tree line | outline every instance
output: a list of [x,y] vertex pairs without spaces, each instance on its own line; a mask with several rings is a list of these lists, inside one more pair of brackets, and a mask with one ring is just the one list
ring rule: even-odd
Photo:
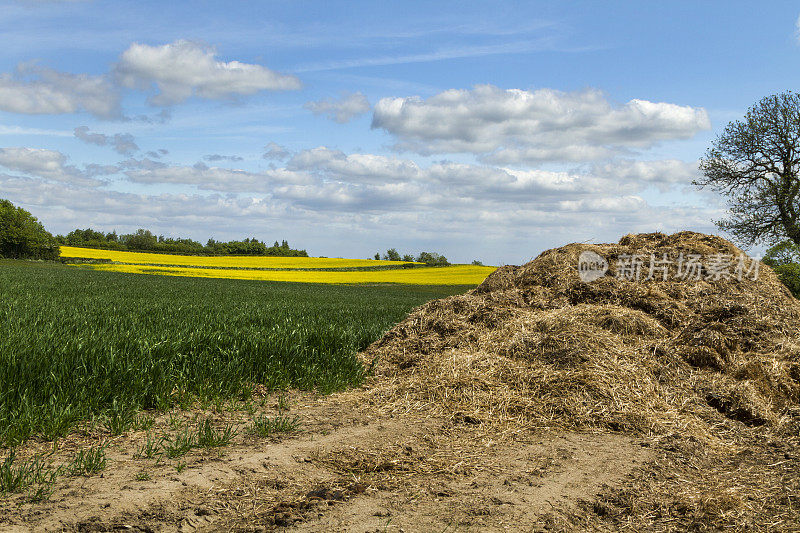
[[225,242],[209,239],[205,245],[188,238],[173,238],[154,235],[150,230],[140,229],[130,234],[104,233],[88,228],[73,230],[65,236],[59,235],[55,237],[56,242],[61,245],[107,249],[125,251],[135,251],[198,255],[239,255],[264,256],[308,257],[306,250],[292,249],[285,239],[280,243],[276,242],[271,246],[255,238],[246,238],[240,241],[233,240]]
[[306,250],[292,249],[286,240],[269,246],[255,238],[247,238],[241,241],[230,241],[226,242],[209,239],[205,245],[191,239],[157,236],[148,230],[140,229],[130,234],[104,233],[90,228],[73,230],[65,236],[61,235],[54,236],[29,212],[4,199],[0,199],[0,258],[23,259],[56,260],[60,256],[59,246],[64,245],[125,251],[157,252],[199,255],[254,255],[300,257],[308,257]]
[[14,206],[10,201],[0,198],[0,257],[19,259],[56,260],[60,254],[58,244],[51,234],[47,232],[38,219],[22,208]]
[[405,254],[401,255],[395,248],[391,248],[382,255],[379,252],[374,255],[373,259],[377,260],[400,261],[425,263],[428,266],[449,266],[450,264],[445,256],[439,254],[434,252],[422,252],[416,257],[411,254]]

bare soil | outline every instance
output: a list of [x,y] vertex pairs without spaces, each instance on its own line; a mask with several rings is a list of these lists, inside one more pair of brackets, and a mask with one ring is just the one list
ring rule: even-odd
[[[108,467],[100,474],[87,477],[60,477],[47,501],[32,502],[27,494],[11,495],[0,501],[0,531],[99,531],[122,530],[163,531],[280,530],[288,527],[300,531],[392,531],[533,530],[557,523],[557,516],[579,512],[578,502],[593,500],[598,493],[628,482],[655,456],[651,441],[610,432],[528,432],[500,439],[473,421],[455,421],[412,415],[376,415],[358,406],[358,391],[325,397],[296,392],[290,399],[290,415],[301,417],[299,431],[271,439],[245,434],[246,412],[202,412],[219,427],[235,423],[241,431],[230,446],[211,450],[194,450],[181,458],[156,460],[135,456],[147,436],[141,431],[114,438],[107,449]],[[55,463],[67,461],[75,449],[102,441],[102,435],[74,435],[58,443],[58,450],[50,459]],[[162,414],[150,432],[170,432],[168,417]],[[45,443],[30,443],[19,453],[30,455],[53,445]],[[181,413],[189,425],[197,411]]]

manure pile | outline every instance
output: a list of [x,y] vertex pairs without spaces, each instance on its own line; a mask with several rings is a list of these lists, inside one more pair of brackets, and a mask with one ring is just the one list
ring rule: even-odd
[[[424,411],[471,423],[499,423],[508,428],[603,428],[655,435],[681,434],[709,442],[724,429],[759,427],[780,434],[796,434],[800,423],[800,305],[765,264],[738,277],[735,272],[737,260],[745,256],[748,269],[755,264],[731,243],[719,237],[690,232],[668,235],[657,233],[624,236],[618,244],[573,244],[547,251],[526,265],[501,267],[470,293],[434,301],[418,308],[361,355],[366,362],[374,361],[377,378],[370,394],[375,404],[393,412]],[[580,254],[588,249],[608,261],[608,273],[592,282],[582,282],[578,268]],[[699,258],[706,264],[698,279],[678,279],[678,258]],[[634,254],[643,259],[639,281],[622,275]],[[710,267],[721,257],[731,261],[726,277]],[[650,257],[671,260],[650,272]]]

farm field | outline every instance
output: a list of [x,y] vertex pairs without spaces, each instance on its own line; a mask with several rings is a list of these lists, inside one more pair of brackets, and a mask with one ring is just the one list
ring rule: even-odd
[[116,263],[152,265],[187,266],[227,268],[282,269],[286,268],[297,269],[319,269],[373,267],[380,266],[398,267],[410,263],[405,261],[385,261],[381,260],[303,257],[251,256],[201,256],[121,251],[65,246],[60,246],[60,256],[66,258],[78,258],[108,260]]
[[431,299],[466,291],[464,286],[347,286],[248,282],[240,280],[140,276],[67,267],[63,265],[0,260],[0,402],[0,444],[16,444],[34,436],[49,440],[66,435],[79,422],[95,418],[130,418],[138,409],[164,409],[177,405],[189,405],[196,399],[216,401],[249,396],[254,385],[270,390],[292,388],[329,392],[360,384],[366,371],[354,356],[415,307]]
[[[685,233],[627,235],[614,245],[571,244],[545,253],[526,265],[506,268],[466,295],[472,285],[314,284],[139,275],[50,263],[0,261],[0,448],[0,528],[45,530],[266,531],[532,531],[797,531],[799,486],[796,323],[800,308],[767,266],[758,279],[685,282],[657,279],[641,283],[611,276],[587,286],[572,267],[586,246],[606,256],[644,251],[671,256],[678,250],[735,255],[741,251],[719,237]],[[739,348],[713,342],[720,330]],[[373,274],[381,271],[324,271],[319,274]]]
[[[414,285],[477,285],[496,268],[495,267],[474,265],[455,265],[443,267],[425,267],[418,263],[369,260],[291,257],[212,257],[124,252],[83,248],[61,247],[62,257],[76,260],[73,265],[100,271],[187,277],[220,278],[248,280],[335,284],[371,284],[388,283]],[[81,259],[112,261],[110,263],[80,263]]]

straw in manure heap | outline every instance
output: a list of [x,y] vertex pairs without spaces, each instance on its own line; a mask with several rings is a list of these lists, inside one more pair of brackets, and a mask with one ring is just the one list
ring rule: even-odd
[[[395,411],[425,411],[439,415],[460,416],[518,427],[579,428],[605,428],[652,435],[679,432],[707,441],[717,439],[720,427],[768,427],[772,432],[797,434],[800,417],[800,304],[769,269],[723,238],[686,231],[669,235],[655,233],[624,236],[617,244],[573,244],[546,251],[524,266],[502,266],[471,292],[422,305],[361,355],[366,362],[374,362],[377,377],[372,394],[376,404]],[[583,281],[578,267],[581,254],[588,251],[607,261],[608,271],[593,281]],[[723,259],[727,258],[726,270],[718,269]]]

